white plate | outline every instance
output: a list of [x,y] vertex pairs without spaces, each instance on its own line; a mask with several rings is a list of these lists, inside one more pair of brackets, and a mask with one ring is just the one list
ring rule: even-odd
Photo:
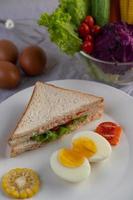
[[[5,153],[7,146],[7,139],[9,134],[13,129],[31,95],[33,88],[29,88],[22,91],[7,99],[7,100],[0,104],[0,177],[11,168],[22,167],[29,167],[35,169],[40,175],[42,183],[41,190],[33,199],[42,200],[83,200],[119,200],[117,199],[126,200],[133,200],[133,169],[132,171],[133,163],[133,99],[123,92],[106,85],[88,81],[70,80],[64,80],[60,81],[51,82],[62,87],[79,90],[101,96],[105,97],[105,110],[106,114],[100,121],[105,120],[111,120],[111,118],[115,120],[121,124],[124,130],[121,140],[120,145],[114,148],[110,159],[100,164],[94,165],[92,168],[92,172],[87,181],[77,184],[68,183],[57,177],[51,170],[49,164],[49,160],[51,153],[60,147],[68,146],[68,145],[73,134],[65,137],[60,140],[34,151],[23,154],[15,158],[7,158]],[[99,121],[95,122],[82,128],[84,129],[93,129]],[[0,200],[4,200],[9,199],[0,192]]]

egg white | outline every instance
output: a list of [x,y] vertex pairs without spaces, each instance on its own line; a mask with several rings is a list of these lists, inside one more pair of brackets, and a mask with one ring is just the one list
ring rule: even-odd
[[69,168],[64,166],[59,162],[58,158],[58,154],[59,150],[55,152],[54,152],[51,157],[50,162],[51,169],[53,170],[56,175],[65,180],[71,182],[78,182],[82,181],[88,177],[91,171],[90,165],[88,159],[86,159],[85,157],[84,162],[81,166],[73,168]]
[[92,140],[95,144],[97,148],[97,152],[92,156],[87,159],[91,162],[97,162],[102,161],[110,157],[111,153],[112,153],[112,149],[110,143],[102,136],[95,132],[91,131],[81,131],[74,135],[73,139],[72,137],[72,142],[76,139],[80,138],[81,137],[87,137],[87,138]]

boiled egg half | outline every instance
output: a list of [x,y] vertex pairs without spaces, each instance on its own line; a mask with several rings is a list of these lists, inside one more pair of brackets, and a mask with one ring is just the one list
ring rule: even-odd
[[107,140],[105,138],[98,134],[92,131],[84,131],[76,133],[72,139],[72,146],[73,150],[77,152],[81,155],[85,157],[91,162],[97,162],[102,161],[110,157],[112,151],[111,146]]
[[64,149],[60,149],[52,154],[50,161],[50,163],[51,167],[55,174],[59,176],[61,178],[68,181],[73,182],[78,182],[82,181],[88,177],[90,173],[91,170],[90,165],[88,159],[83,156],[77,152],[72,149],[62,148]]

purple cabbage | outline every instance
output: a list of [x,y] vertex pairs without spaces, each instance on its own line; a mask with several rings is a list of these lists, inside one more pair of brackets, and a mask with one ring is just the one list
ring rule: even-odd
[[112,73],[123,74],[133,66],[129,65],[124,65],[120,67],[121,66],[117,65],[118,63],[133,62],[133,26],[123,22],[114,22],[116,23],[111,23],[106,25],[103,27],[102,27],[100,32],[96,37],[95,39],[94,50],[92,54],[94,57],[101,60],[115,62],[116,64],[109,69],[106,65],[101,65],[101,67],[106,73],[110,72]]
[[100,60],[109,61],[126,62],[133,62],[133,25],[129,25],[125,23],[121,22],[114,22],[116,23],[111,23],[107,25],[106,25],[102,28],[101,29],[100,33],[96,36],[95,41],[95,46],[93,54],[94,57],[100,59]]

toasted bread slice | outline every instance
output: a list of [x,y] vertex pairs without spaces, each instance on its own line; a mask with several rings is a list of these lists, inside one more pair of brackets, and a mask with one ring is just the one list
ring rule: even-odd
[[29,135],[30,136],[31,135],[32,137],[33,132],[43,133],[48,130],[52,128],[67,122],[68,121],[77,116],[77,113],[81,113],[89,110],[92,106],[97,107],[95,106],[100,104],[103,110],[103,99],[102,97],[98,97],[88,94],[77,91],[60,88],[53,85],[40,82],[37,82],[34,89],[32,96],[28,105],[14,132],[12,133],[10,138],[11,140]]

